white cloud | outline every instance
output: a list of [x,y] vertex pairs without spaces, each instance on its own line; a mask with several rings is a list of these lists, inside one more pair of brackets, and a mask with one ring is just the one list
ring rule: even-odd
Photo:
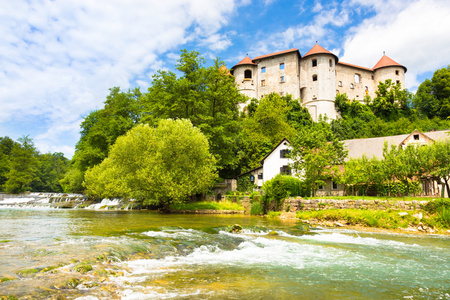
[[212,34],[201,42],[201,45],[207,46],[210,50],[215,51],[220,51],[224,50],[230,46],[232,45],[232,43],[230,39],[227,35],[221,34]]
[[[374,1],[372,5],[376,11],[376,16],[365,20],[359,25],[351,30],[349,35],[344,44],[344,52],[343,61],[369,67],[373,67],[382,56],[383,50],[392,59],[408,68],[406,76],[406,87],[410,89],[415,87],[420,83],[417,78],[421,74],[435,70],[449,64],[448,55],[450,51],[450,2],[443,0],[419,0],[414,2],[408,1],[396,1],[382,2]],[[367,1],[361,1],[367,5]]]
[[327,40],[334,35],[335,28],[344,26],[349,23],[349,16],[346,9],[339,10],[337,3],[328,4],[324,9],[320,3],[321,2],[316,2],[312,12],[317,12],[309,23],[292,26],[281,32],[277,32],[270,35],[265,39],[256,44],[251,53],[257,52],[258,55],[269,53],[273,51],[284,50],[289,48],[293,45],[309,45],[313,46],[317,40],[321,45],[321,40]]
[[[47,130],[34,138],[41,151],[52,151],[57,148],[69,155],[74,144],[78,138],[80,115],[85,115],[90,111],[101,106],[110,88],[117,85],[126,90],[132,81],[142,83],[150,80],[148,75],[163,66],[163,62],[159,59],[159,55],[174,50],[189,40],[203,40],[209,43],[211,49],[218,50],[228,47],[231,43],[227,36],[217,34],[218,30],[227,23],[236,6],[233,0],[212,1],[206,0],[179,0],[163,1],[135,0],[131,2],[117,0],[99,1],[82,0],[74,1],[64,1],[38,0],[22,1],[4,1],[0,13],[0,95],[0,125],[15,122],[20,126],[20,118],[39,117],[47,123]],[[68,136],[73,136],[70,145],[59,143]],[[0,136],[11,134],[0,127]]]

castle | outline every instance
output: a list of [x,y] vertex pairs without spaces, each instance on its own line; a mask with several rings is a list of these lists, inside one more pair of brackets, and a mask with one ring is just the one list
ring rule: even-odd
[[372,69],[341,62],[336,55],[317,44],[302,57],[298,49],[291,49],[260,56],[254,58],[246,57],[232,68],[231,72],[234,76],[240,92],[251,98],[259,99],[265,95],[275,92],[282,96],[290,94],[296,99],[300,98],[303,104],[309,111],[313,120],[317,121],[320,115],[326,116],[330,119],[336,119],[338,115],[335,109],[334,101],[337,93],[346,93],[350,99],[362,101],[366,95],[374,97],[379,82],[383,82],[387,79],[391,79],[395,83],[400,83],[404,88],[406,68],[384,55]]

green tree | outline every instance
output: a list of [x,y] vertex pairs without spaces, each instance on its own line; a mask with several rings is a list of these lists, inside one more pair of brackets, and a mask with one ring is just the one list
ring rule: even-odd
[[205,60],[198,52],[183,50],[175,68],[182,73],[180,77],[169,71],[159,71],[154,75],[151,87],[143,98],[143,122],[155,125],[158,119],[188,119],[205,134],[210,144],[211,151],[216,157],[221,176],[225,177],[231,173],[237,168],[238,160],[236,154],[238,150],[237,145],[240,128],[238,107],[239,103],[245,102],[246,98],[237,90],[234,79],[219,59],[215,59],[213,65],[207,68],[204,66]]
[[64,177],[67,171],[69,163],[68,159],[64,157],[63,153],[59,152],[55,153],[38,154],[39,165],[37,171],[37,177],[31,184],[32,191],[47,192],[62,192],[63,190],[60,184],[60,180]]
[[216,178],[215,158],[209,153],[209,145],[205,136],[187,120],[175,120],[167,119],[159,121],[157,128],[146,125],[139,125],[129,131],[125,136],[119,137],[111,149],[107,158],[100,164],[88,170],[85,175],[85,182],[86,192],[91,195],[106,197],[121,197],[138,199],[149,205],[160,205],[167,208],[170,203],[182,202],[189,196],[204,192],[212,185]]
[[450,143],[449,139],[444,141],[437,141],[432,145],[428,147],[430,154],[428,158],[429,175],[435,180],[445,186],[447,190],[447,195],[450,195],[450,188],[449,184],[450,176]]
[[277,143],[284,138],[292,138],[295,133],[295,129],[288,120],[288,113],[291,109],[285,97],[282,97],[275,93],[263,96],[252,115],[246,116],[242,119],[242,130],[241,139],[239,145],[239,158],[242,171],[246,171],[258,166],[261,160],[266,154],[270,152]]
[[3,188],[3,184],[7,181],[7,174],[9,173],[10,167],[10,161],[9,157],[13,148],[14,144],[18,143],[6,136],[4,137],[0,137],[0,192]]
[[39,164],[39,161],[37,157],[38,153],[31,138],[25,136],[18,139],[18,142],[13,145],[10,155],[9,171],[7,175],[7,180],[4,185],[6,193],[18,193],[30,190],[32,181],[36,179],[36,175]]
[[405,89],[401,89],[401,83],[393,83],[391,79],[387,79],[384,83],[380,82],[377,87],[376,96],[370,104],[371,108],[375,115],[385,120],[393,120],[397,119],[401,116],[409,116],[411,112],[410,109],[412,99],[412,95]]
[[450,117],[450,65],[444,68],[435,71],[431,80],[427,79],[421,84],[419,86],[414,98],[413,102],[420,114],[429,118],[437,116],[443,119]]
[[108,155],[109,147],[115,142],[117,138],[125,133],[139,123],[140,119],[140,107],[139,100],[141,93],[138,88],[126,92],[120,91],[119,87],[110,88],[110,93],[106,99],[104,108],[90,113],[84,120],[81,125],[81,136],[76,146],[76,150],[73,159],[74,166],[83,172],[89,168],[100,163]]
[[315,192],[319,185],[323,185],[326,179],[335,178],[337,181],[340,177],[339,165],[343,165],[347,152],[344,148],[343,143],[338,141],[333,135],[329,125],[325,122],[321,122],[309,127],[305,127],[299,131],[293,141],[293,150],[290,155],[294,162],[292,168],[299,171],[297,176],[304,177],[306,183],[311,186],[313,195],[315,195]]

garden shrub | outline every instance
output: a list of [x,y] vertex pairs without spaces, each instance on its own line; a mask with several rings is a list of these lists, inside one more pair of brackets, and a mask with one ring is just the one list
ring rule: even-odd
[[264,212],[270,209],[279,210],[283,204],[284,200],[290,196],[294,196],[306,194],[310,191],[306,187],[305,183],[297,178],[291,176],[278,174],[278,175],[263,184],[262,189],[264,193],[260,203],[264,204]]

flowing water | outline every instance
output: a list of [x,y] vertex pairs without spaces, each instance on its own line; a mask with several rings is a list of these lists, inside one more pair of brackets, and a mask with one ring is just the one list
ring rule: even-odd
[[[420,235],[364,232],[350,230],[314,228],[309,231],[299,222],[248,216],[159,214],[141,211],[109,211],[0,208],[0,280],[0,296],[13,296],[22,299],[259,299],[450,299],[450,237],[440,235]],[[232,224],[240,224],[244,231],[230,234],[227,229]],[[84,273],[77,268],[80,264],[93,266]]]

